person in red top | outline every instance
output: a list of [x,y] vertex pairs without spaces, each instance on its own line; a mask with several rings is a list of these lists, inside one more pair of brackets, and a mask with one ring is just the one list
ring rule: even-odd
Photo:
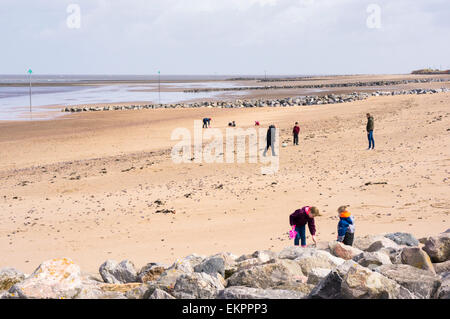
[[294,145],[298,145],[298,138],[300,130],[300,127],[298,126],[298,122],[295,122],[295,125],[293,129],[293,141]]
[[294,240],[294,245],[298,246],[301,238],[301,246],[306,248],[306,232],[305,227],[307,223],[312,237],[313,243],[317,244],[315,237],[316,231],[314,217],[321,216],[318,209],[315,207],[306,206],[297,210],[291,214],[289,218],[291,227],[295,225],[295,229],[297,234]]

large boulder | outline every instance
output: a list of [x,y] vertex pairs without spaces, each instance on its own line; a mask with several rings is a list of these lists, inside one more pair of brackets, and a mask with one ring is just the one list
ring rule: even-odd
[[304,254],[298,257],[294,260],[301,268],[304,275],[309,276],[312,270],[317,268],[332,269],[344,263],[345,261],[343,258],[336,257],[325,251],[312,249],[304,252]]
[[414,246],[418,246],[419,242],[412,234],[408,233],[398,232],[394,232],[396,233],[390,233],[385,235],[386,238],[390,239],[399,245],[404,245],[413,247]]
[[72,260],[67,258],[58,258],[43,262],[31,275],[24,280],[12,286],[9,291],[12,295],[21,298],[46,299],[61,299],[72,298],[80,292],[82,287],[81,272],[79,265],[74,264]]
[[367,268],[361,266],[353,261],[350,260],[331,271],[329,275],[322,280],[312,291],[308,297],[312,299],[413,299],[417,298],[405,288],[394,281],[378,273],[374,272]]
[[151,295],[150,295],[148,299],[177,299],[165,291],[160,289],[155,289]]
[[390,257],[385,253],[378,251],[374,252],[364,252],[359,255],[354,257],[353,260],[355,261],[362,266],[370,269],[374,269],[376,267],[383,265],[388,265],[392,264]]
[[341,258],[345,260],[349,260],[362,253],[363,251],[357,248],[343,244],[343,243],[335,241],[329,243],[329,248],[331,253],[335,256]]
[[137,272],[133,263],[128,260],[124,260],[119,263],[113,260],[107,260],[99,267],[99,272],[105,283],[118,284],[138,282]]
[[450,260],[440,263],[434,263],[433,266],[435,270],[435,272],[439,274],[443,273],[450,272]]
[[323,279],[329,275],[329,274],[332,270],[331,269],[321,268],[314,268],[310,270],[308,274],[308,278],[307,283],[309,284],[316,285]]
[[440,278],[428,271],[424,270],[406,264],[404,265],[383,265],[375,269],[376,271],[400,284],[402,286],[406,288],[417,296],[424,299],[429,299],[434,297],[438,288],[440,287]]
[[450,272],[444,273],[441,277],[442,282],[440,287],[438,291],[437,292],[436,297],[439,299],[450,299]]
[[0,291],[5,290],[9,290],[13,285],[22,281],[25,279],[25,275],[21,272],[18,270],[14,268],[4,268],[0,269]]
[[201,263],[205,258],[205,256],[201,256],[196,254],[192,254],[190,255],[185,257],[181,259],[177,259],[169,268],[169,269],[173,269],[183,271],[181,272],[187,273],[194,272],[194,267]]
[[220,274],[223,278],[225,275],[225,259],[219,256],[215,256],[217,257],[210,257],[206,259],[202,262],[194,267],[194,271],[197,272],[203,272],[212,275]]
[[157,263],[148,263],[148,264],[141,268],[141,269],[137,275],[137,281],[143,283],[158,280],[163,273],[164,273],[166,269],[164,265]]
[[402,263],[405,264],[409,265],[435,273],[435,271],[432,263],[429,256],[423,250],[418,247],[407,247],[402,250],[401,257]]
[[159,289],[166,291],[170,294],[172,292],[176,282],[178,278],[186,273],[181,270],[177,269],[168,269],[159,277],[155,284]]
[[424,245],[423,249],[431,258],[432,262],[437,263],[446,261],[450,259],[450,232],[445,232],[438,235],[439,236],[434,236],[428,237]]
[[306,283],[307,279],[304,275],[301,268],[297,262],[290,260],[273,260],[265,264],[243,269],[236,272],[228,279],[228,287],[233,286],[242,286],[265,289],[278,287],[290,284],[295,285],[298,283]]
[[365,251],[375,242],[380,240],[385,236],[379,235],[367,235],[365,236],[356,236],[353,243],[353,247],[355,247],[361,250]]
[[388,238],[384,237],[382,237],[382,238],[372,243],[365,251],[372,252],[378,251],[382,249],[393,249],[400,250],[401,248],[401,246],[400,246],[393,241]]
[[305,293],[297,291],[276,289],[269,289],[253,288],[241,286],[232,286],[220,291],[217,297],[219,299],[303,299],[306,295]]
[[190,273],[182,275],[178,277],[175,285],[173,290],[173,294],[176,298],[183,299],[212,299],[216,298],[220,290],[224,289],[225,280],[219,275],[215,276],[212,276],[206,273],[203,272],[199,273]]

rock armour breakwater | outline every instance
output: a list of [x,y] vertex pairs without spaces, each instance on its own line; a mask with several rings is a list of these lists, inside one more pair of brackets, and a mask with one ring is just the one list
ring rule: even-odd
[[109,106],[99,107],[91,105],[81,106],[68,106],[62,109],[62,112],[68,112],[72,113],[79,112],[100,111],[123,110],[137,110],[148,109],[171,108],[193,108],[206,107],[229,108],[256,107],[286,107],[312,105],[332,104],[350,102],[366,99],[371,96],[407,95],[408,94],[432,94],[444,92],[448,92],[449,88],[442,88],[440,89],[417,89],[394,91],[379,91],[370,93],[360,92],[356,92],[349,94],[332,94],[321,96],[305,96],[289,98],[275,99],[259,99],[245,100],[225,101],[217,101],[213,102],[209,101],[189,103],[162,104],[129,105]]
[[321,242],[315,247],[290,246],[279,252],[268,250],[260,250],[239,257],[227,252],[221,252],[211,256],[202,256],[195,254],[177,260],[169,266],[155,262],[150,262],[138,270],[130,260],[124,260],[119,263],[113,260],[107,260],[99,268],[99,274],[85,274],[70,258],[57,258],[43,262],[32,274],[27,275],[14,268],[0,268],[0,299],[211,299],[450,299],[450,229],[442,233],[417,240],[409,233],[395,233],[355,237],[354,248],[338,242]]
[[[316,89],[320,88],[363,87],[369,87],[386,86],[399,85],[413,83],[447,82],[450,81],[450,79],[440,78],[434,78],[432,79],[420,79],[408,80],[386,81],[353,82],[349,83],[337,83],[302,85],[295,85],[273,86],[262,86],[240,87],[218,88],[204,88],[185,90],[183,91],[186,93],[211,92],[214,91],[244,91],[251,90],[284,89]],[[267,80],[262,80],[259,82],[266,81]]]

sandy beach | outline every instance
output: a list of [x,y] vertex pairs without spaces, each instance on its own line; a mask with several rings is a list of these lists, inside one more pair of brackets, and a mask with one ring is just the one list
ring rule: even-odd
[[[319,241],[336,239],[337,207],[347,203],[356,220],[356,236],[386,232],[405,231],[419,237],[441,232],[450,227],[450,143],[450,93],[439,94],[372,97],[366,100],[342,104],[282,108],[230,109],[210,108],[96,112],[72,114],[45,121],[13,121],[0,123],[0,212],[0,267],[13,266],[30,273],[41,261],[56,257],[70,257],[86,271],[94,273],[106,259],[130,259],[139,267],[153,261],[171,263],[177,258],[194,253],[207,255],[226,250],[237,254],[259,249],[279,250],[292,244],[287,235],[289,228],[289,214],[305,205],[316,205],[324,215],[316,219]],[[213,127],[225,130],[229,121],[235,120],[239,128],[250,128],[257,119],[265,129],[273,122],[280,130],[280,142],[286,141],[288,146],[280,149],[280,169],[275,175],[261,175],[261,164],[173,163],[169,152],[176,142],[169,139],[173,130],[182,127],[193,131],[193,121],[211,116]],[[376,149],[368,152],[365,128],[367,111],[374,115]],[[300,146],[293,146],[291,132],[294,121],[300,122]],[[415,87],[449,87],[448,83],[415,84]],[[156,213],[165,208],[176,213]]]

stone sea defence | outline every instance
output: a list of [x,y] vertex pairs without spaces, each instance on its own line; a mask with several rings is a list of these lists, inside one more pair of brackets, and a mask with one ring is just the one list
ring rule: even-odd
[[394,91],[379,91],[370,93],[356,92],[349,94],[332,94],[321,96],[303,96],[291,98],[273,99],[258,99],[246,100],[224,101],[217,101],[213,102],[209,101],[190,103],[162,104],[130,105],[107,106],[99,107],[90,105],[82,106],[68,106],[62,109],[62,112],[68,112],[72,113],[77,112],[102,111],[119,110],[137,110],[148,109],[171,108],[197,108],[201,107],[232,108],[255,107],[286,107],[312,105],[332,104],[350,102],[366,99],[371,96],[407,95],[408,94],[431,94],[444,92],[448,92],[449,88],[442,88],[438,89],[417,89]]
[[[413,83],[447,82],[450,81],[450,78],[430,78],[426,79],[401,80],[381,81],[354,82],[344,83],[327,83],[304,85],[294,85],[272,86],[262,86],[240,87],[218,88],[203,88],[184,90],[185,93],[212,92],[210,91],[244,91],[251,90],[284,89],[302,89],[321,88],[364,87],[371,87],[386,86],[399,85]],[[262,80],[259,82],[268,81],[270,80]],[[273,79],[269,81],[278,81]]]
[[45,261],[30,275],[13,268],[0,268],[0,299],[344,299],[450,299],[450,229],[445,232],[417,240],[410,233],[394,233],[356,237],[353,248],[337,242],[321,242],[315,247],[302,248],[297,246],[289,246],[279,252],[264,250],[238,256],[224,251],[210,256],[192,255],[176,260],[171,266],[152,261],[138,270],[130,260],[117,261],[107,260],[99,268],[98,274],[85,274],[70,258],[57,258]]

